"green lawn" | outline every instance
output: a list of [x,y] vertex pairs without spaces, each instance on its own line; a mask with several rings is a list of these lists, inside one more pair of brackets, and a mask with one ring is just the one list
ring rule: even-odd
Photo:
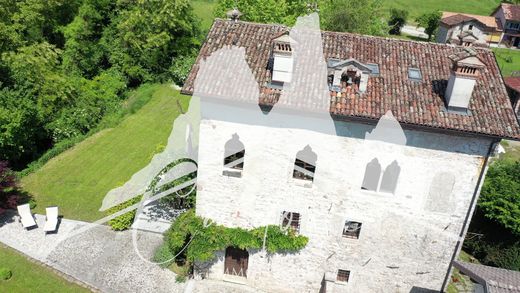
[[13,250],[0,245],[0,267],[4,267],[10,269],[13,275],[10,279],[6,281],[0,280],[0,292],[9,292],[13,293],[20,292],[58,292],[62,293],[69,292],[91,292],[75,284],[70,283],[57,275],[52,271],[30,261],[24,256]]
[[496,59],[500,67],[503,76],[510,76],[513,71],[520,71],[520,50],[513,50],[505,48],[492,48],[495,53]]
[[483,15],[490,15],[500,2],[500,0],[383,0],[385,9],[396,8],[403,9],[409,11],[409,18],[408,22],[412,22],[418,16],[424,13],[431,12],[436,10],[458,12]]
[[117,127],[101,131],[51,160],[40,169],[22,179],[22,188],[33,196],[37,204],[34,212],[43,213],[46,206],[58,205],[62,215],[67,218],[90,221],[101,218],[104,214],[98,211],[104,197],[108,191],[123,184],[136,172],[147,165],[155,153],[160,152],[164,147],[171,132],[173,120],[180,114],[176,101],[179,100],[184,110],[188,108],[189,98],[172,89],[169,85],[154,85],[143,87],[135,93],[133,99],[139,98],[139,95],[152,95],[152,97],[140,110],[124,119]]
[[204,32],[207,32],[213,23],[214,17],[213,11],[216,5],[217,1],[218,0],[192,0],[192,5],[195,13],[202,21],[201,25]]

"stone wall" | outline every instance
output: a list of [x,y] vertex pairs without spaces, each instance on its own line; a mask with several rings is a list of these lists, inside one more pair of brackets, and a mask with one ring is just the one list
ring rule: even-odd
[[[301,213],[300,233],[309,237],[308,247],[298,252],[267,255],[260,251],[250,251],[247,278],[237,280],[250,286],[273,292],[318,292],[325,274],[336,275],[339,268],[351,271],[349,283],[332,282],[326,292],[410,292],[412,287],[440,290],[443,282],[477,182],[490,141],[469,136],[454,136],[409,130],[405,131],[407,142],[405,146],[376,141],[364,141],[365,133],[373,130],[373,126],[349,122],[332,122],[324,117],[292,116],[292,122],[284,123],[292,114],[280,114],[271,118],[277,123],[252,121],[253,113],[243,109],[232,116],[217,113],[231,113],[222,105],[212,105],[212,111],[206,112],[200,126],[197,214],[228,226],[249,228],[280,223],[282,211]],[[367,163],[377,157],[383,170],[396,159],[401,169],[395,194],[360,190]],[[240,178],[223,175],[224,144],[236,133],[245,147],[244,168]],[[312,185],[292,178],[295,155],[308,144],[317,155],[316,173]],[[197,271],[212,279],[230,279],[224,275],[224,252],[220,252],[216,261]],[[342,238],[342,230],[347,219],[363,223],[359,239]],[[327,133],[333,123],[334,133]]]

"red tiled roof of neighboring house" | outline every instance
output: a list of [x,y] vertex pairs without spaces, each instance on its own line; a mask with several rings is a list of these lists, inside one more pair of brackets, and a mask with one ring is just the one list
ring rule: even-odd
[[519,93],[520,93],[520,77],[506,77],[505,79],[504,77],[505,84],[510,88],[514,90]]
[[441,19],[441,23],[445,24],[449,26],[453,26],[468,21],[475,20],[481,23],[487,27],[487,28],[495,30],[500,31],[502,30],[502,26],[500,21],[493,16],[484,16],[478,15],[468,14],[453,12],[443,12]]
[[[343,59],[353,58],[364,63],[374,63],[379,65],[380,76],[370,76],[366,93],[351,92],[338,99],[331,91],[330,112],[334,117],[349,119],[361,119],[375,122],[390,109],[402,125],[432,128],[440,130],[459,131],[481,135],[520,139],[520,127],[514,114],[499,69],[492,51],[482,48],[475,48],[476,55],[486,66],[482,71],[473,91],[468,115],[447,111],[444,96],[452,65],[448,56],[463,52],[464,48],[451,45],[420,42],[324,31],[322,35],[324,57]],[[183,94],[193,94],[195,78],[199,69],[199,62],[224,46],[234,45],[245,48],[246,60],[260,88],[259,104],[266,106],[275,105],[282,91],[268,86],[271,73],[268,66],[273,39],[290,28],[280,25],[271,25],[216,19],[213,24],[202,47],[182,90]],[[408,79],[408,71],[410,67],[419,68],[424,78],[419,82]],[[310,104],[306,106],[306,101],[296,101],[309,109],[317,106]],[[278,106],[291,107],[290,103]]]
[[485,287],[485,292],[490,293],[520,293],[520,272],[499,268],[477,264],[459,261],[454,261],[454,265],[463,273],[469,276],[469,277]]
[[509,4],[507,3],[503,3],[496,9],[502,8],[503,12],[504,12],[504,16],[506,20],[520,21],[520,5]]

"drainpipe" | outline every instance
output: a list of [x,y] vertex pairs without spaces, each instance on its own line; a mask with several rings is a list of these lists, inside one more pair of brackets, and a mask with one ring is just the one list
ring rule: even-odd
[[447,273],[442,285],[440,292],[445,292],[450,277],[452,272],[453,264],[455,258],[460,252],[465,235],[469,226],[469,223],[473,215],[476,206],[477,200],[480,194],[480,190],[488,168],[489,159],[495,148],[500,141],[500,139],[494,139],[491,143],[486,156],[473,194],[469,208],[467,213],[454,251],[452,255],[450,263],[448,267]]

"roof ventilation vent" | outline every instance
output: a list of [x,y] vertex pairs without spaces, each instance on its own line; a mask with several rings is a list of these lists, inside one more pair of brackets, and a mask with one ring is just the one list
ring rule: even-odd
[[239,20],[239,19],[242,14],[238,9],[238,8],[235,7],[235,8],[227,12],[226,14],[229,20],[235,21],[235,22]]

